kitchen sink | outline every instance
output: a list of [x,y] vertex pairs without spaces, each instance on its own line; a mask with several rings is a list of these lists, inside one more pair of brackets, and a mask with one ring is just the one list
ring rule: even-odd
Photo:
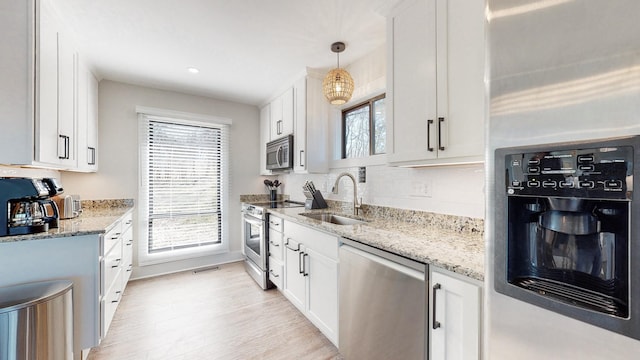
[[362,220],[355,219],[343,216],[327,213],[302,213],[301,215],[308,217],[312,219],[318,220],[338,225],[348,225],[365,224],[366,222]]

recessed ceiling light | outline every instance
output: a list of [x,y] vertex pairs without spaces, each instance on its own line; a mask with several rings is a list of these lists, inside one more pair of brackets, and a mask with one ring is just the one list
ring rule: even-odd
[[187,69],[189,73],[195,74],[199,73],[199,69],[198,69],[194,67],[188,67]]

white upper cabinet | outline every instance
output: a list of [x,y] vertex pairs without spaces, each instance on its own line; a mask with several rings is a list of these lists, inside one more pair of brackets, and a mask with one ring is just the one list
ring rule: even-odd
[[63,168],[76,166],[76,122],[75,113],[76,53],[71,34],[65,28],[49,1],[40,1],[40,12],[36,11],[36,34],[35,38],[36,54],[36,85],[35,154],[34,161]]
[[288,135],[293,134],[294,113],[293,92],[293,87],[287,89],[284,93],[274,99],[270,105],[270,140],[275,140]]
[[484,0],[406,0],[396,7],[388,17],[387,26],[388,61],[387,80],[388,161],[393,165],[430,165],[483,161],[484,136]]
[[260,175],[270,175],[273,173],[271,171],[266,169],[266,145],[270,140],[270,104],[268,104],[260,109],[260,157],[259,162],[260,166],[259,171]]
[[85,172],[95,172],[98,168],[97,162],[98,124],[98,82],[96,78],[79,58],[77,72],[78,77],[77,86],[77,108],[78,160],[77,170]]
[[328,104],[321,91],[322,79],[308,75],[299,79],[294,85],[294,102],[295,106],[294,119],[294,173],[328,173]]
[[29,1],[12,0],[3,3],[3,10],[0,14],[0,29],[8,41],[3,42],[0,49],[11,56],[3,56],[0,62],[0,76],[3,80],[0,89],[1,98],[0,105],[0,125],[5,130],[0,137],[0,163],[53,168],[64,170],[79,170],[79,154],[85,150],[79,148],[78,136],[85,136],[78,133],[78,113],[83,94],[79,97],[78,91],[87,87],[78,83],[79,63],[72,32],[68,29],[54,7],[51,0]]

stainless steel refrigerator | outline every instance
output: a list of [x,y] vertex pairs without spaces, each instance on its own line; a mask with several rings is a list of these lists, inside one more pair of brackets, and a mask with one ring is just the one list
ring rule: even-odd
[[[496,260],[503,250],[495,242],[507,228],[500,217],[505,205],[495,199],[505,181],[500,168],[496,169],[496,149],[519,146],[537,148],[546,144],[562,144],[640,135],[640,0],[552,0],[538,1],[516,0],[488,0],[486,15],[488,23],[487,47],[488,112],[486,162],[486,249],[484,359],[636,359],[640,353],[640,340],[555,311],[553,306],[546,308],[496,291],[496,283],[505,279],[495,277],[505,273],[501,262]],[[640,299],[632,297],[638,290],[631,287],[629,305],[633,310],[623,321],[639,323],[637,316]],[[629,272],[640,272],[640,253],[629,247]],[[631,208],[630,222],[640,221],[640,215]],[[630,242],[640,242],[640,235],[631,232]]]

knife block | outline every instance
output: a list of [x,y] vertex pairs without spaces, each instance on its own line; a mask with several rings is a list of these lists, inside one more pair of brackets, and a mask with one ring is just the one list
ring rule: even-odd
[[305,209],[309,210],[312,209],[323,209],[328,207],[328,206],[320,191],[318,190],[317,190],[313,193],[306,193],[304,194],[308,197],[307,198],[305,202]]

